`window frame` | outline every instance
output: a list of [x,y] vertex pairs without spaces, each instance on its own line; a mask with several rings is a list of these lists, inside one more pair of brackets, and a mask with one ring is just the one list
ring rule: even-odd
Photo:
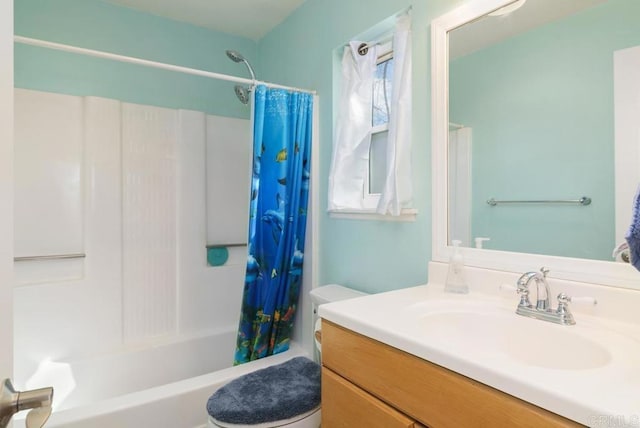
[[[369,162],[362,190],[362,197],[363,207],[367,210],[376,210],[381,196],[381,193],[373,193],[369,192],[371,180],[371,158],[369,157]],[[377,43],[378,48],[376,65],[379,65],[394,58],[393,42],[390,38],[389,40]],[[371,140],[375,134],[387,133],[388,136],[389,127],[388,120],[385,124],[374,126],[372,124],[371,135]],[[371,146],[369,149],[369,156],[371,155]],[[371,109],[373,109],[373,97]]]

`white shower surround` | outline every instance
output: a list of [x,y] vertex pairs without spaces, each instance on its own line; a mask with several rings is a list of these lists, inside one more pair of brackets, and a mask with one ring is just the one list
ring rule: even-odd
[[[60,110],[60,102],[82,105],[76,126],[82,138],[80,152],[81,166],[51,161],[60,168],[80,168],[80,198],[84,223],[77,225],[83,247],[76,250],[87,254],[86,259],[16,263],[19,284],[15,289],[14,321],[15,325],[15,384],[23,389],[42,361],[72,361],[153,347],[160,342],[173,341],[217,330],[235,331],[239,318],[246,256],[244,247],[230,249],[230,258],[225,266],[211,268],[206,263],[207,217],[215,219],[215,213],[207,213],[207,150],[228,145],[244,145],[247,155],[245,165],[236,165],[237,177],[226,177],[230,191],[248,195],[251,138],[249,120],[208,116],[204,113],[122,103],[116,100],[55,94],[16,89],[16,127],[45,127],[51,144],[57,144],[56,123],[30,123],[24,112]],[[246,237],[246,215],[236,215],[236,224],[218,225],[228,232],[233,229],[241,243]],[[225,202],[218,208],[239,211]],[[38,207],[43,219],[47,218],[46,207]],[[233,352],[226,350],[230,366]],[[216,195],[220,201],[227,201],[226,195]],[[164,150],[157,150],[160,139]],[[24,190],[17,184],[16,193]],[[209,179],[220,179],[213,174]]]
[[[15,362],[14,378],[19,389],[56,384],[42,369],[38,375],[40,384],[33,377],[42,362],[44,367],[64,368],[63,373],[75,374],[76,390],[57,387],[58,399],[68,397],[59,412],[56,408],[48,424],[53,427],[131,428],[143,426],[203,427],[206,419],[205,402],[212,392],[235,377],[301,355],[309,355],[313,347],[310,290],[317,280],[315,239],[318,233],[317,216],[318,96],[314,100],[313,160],[304,275],[291,349],[287,352],[231,368],[244,278],[246,251],[244,247],[229,249],[230,257],[225,267],[207,267],[204,246],[219,240],[245,239],[246,215],[221,216],[223,224],[206,221],[215,217],[216,200],[225,201],[218,206],[241,210],[245,200],[237,195],[218,195],[221,180],[229,184],[231,192],[242,192],[248,197],[250,170],[250,153],[245,166],[240,164],[244,155],[238,144],[251,145],[249,121],[207,115],[203,113],[134,105],[93,97],[81,98],[82,110],[77,126],[82,130],[81,200],[84,220],[81,233],[86,259],[61,261],[17,263],[19,284],[14,290]],[[161,117],[176,124],[177,132],[165,129],[160,135],[176,135],[175,167],[163,172],[165,187],[175,177],[175,187],[160,193],[157,209],[174,204],[175,232],[161,229],[165,247],[175,239],[175,247],[165,254],[165,261],[175,257],[175,287],[168,281],[162,282],[166,294],[159,296],[160,304],[174,306],[166,312],[145,309],[145,316],[125,309],[127,298],[123,289],[124,195],[127,191],[123,178],[123,131],[122,117],[136,118],[139,132]],[[44,96],[54,100],[72,96],[16,89],[16,99],[28,98],[25,111],[52,107],[41,104]],[[132,286],[131,292],[149,293],[149,288]],[[222,156],[215,156],[215,151],[233,147]],[[44,133],[54,140],[57,134],[53,129]],[[246,187],[240,177],[231,174],[246,174]],[[132,193],[144,198],[144,188]],[[58,275],[57,281],[47,280],[49,274]],[[130,225],[131,238],[135,235],[135,225]],[[232,188],[234,177],[239,188]]]

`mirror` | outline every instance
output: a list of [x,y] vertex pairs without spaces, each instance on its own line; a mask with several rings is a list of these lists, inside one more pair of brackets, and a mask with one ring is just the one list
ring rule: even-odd
[[474,0],[432,22],[432,61],[434,193],[434,260],[446,261],[452,239],[462,240],[467,264],[520,272],[548,264],[557,277],[640,289],[640,274],[618,257],[617,264],[611,254],[622,241],[631,221],[631,207],[640,176],[640,144],[637,125],[640,109],[636,98],[639,91],[640,54],[640,4],[635,0]]

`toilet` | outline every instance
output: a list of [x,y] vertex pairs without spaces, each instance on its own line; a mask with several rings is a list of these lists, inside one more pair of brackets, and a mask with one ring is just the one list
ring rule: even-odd
[[[249,373],[232,381],[215,392],[208,400],[207,407],[209,414],[208,427],[233,428],[273,428],[277,427],[296,428],[319,428],[321,423],[320,396],[320,365],[306,357],[296,357],[282,363]],[[362,296],[366,294],[335,284],[314,288],[310,293],[312,303],[314,332],[316,347],[316,358],[319,362],[320,350],[319,335],[320,321],[317,315],[317,307],[322,304]],[[267,399],[273,396],[270,391],[283,392],[293,386],[291,393],[274,400]]]

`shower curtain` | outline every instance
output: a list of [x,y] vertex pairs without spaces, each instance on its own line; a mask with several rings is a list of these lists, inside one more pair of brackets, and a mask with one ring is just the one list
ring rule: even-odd
[[248,256],[241,315],[234,364],[239,364],[288,350],[302,279],[302,270],[310,171],[313,99],[311,95],[277,89],[269,89],[261,85],[256,88],[254,98],[254,125],[253,170],[249,219]]

